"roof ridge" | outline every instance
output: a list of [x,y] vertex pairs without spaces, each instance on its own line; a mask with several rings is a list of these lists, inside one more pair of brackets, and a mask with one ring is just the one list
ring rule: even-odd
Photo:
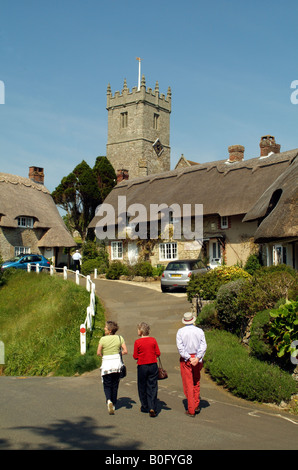
[[18,185],[16,184],[21,184],[27,187],[31,187],[36,190],[41,191],[47,194],[50,194],[50,192],[43,184],[37,183],[28,178],[16,175],[0,172],[0,182],[3,182]]

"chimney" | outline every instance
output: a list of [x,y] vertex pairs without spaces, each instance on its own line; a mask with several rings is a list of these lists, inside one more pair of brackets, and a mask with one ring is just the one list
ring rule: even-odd
[[261,137],[260,146],[260,157],[265,157],[269,155],[271,153],[280,153],[280,148],[281,146],[275,142],[275,140],[274,136],[266,135]]
[[245,147],[241,145],[228,146],[229,156],[228,162],[232,163],[235,162],[243,161],[244,159],[244,153]]
[[117,183],[118,185],[121,181],[125,180],[128,180],[129,178],[129,171],[125,169],[120,169],[122,170],[117,170]]
[[44,169],[39,167],[32,166],[30,167],[29,168],[29,179],[30,179],[35,182],[40,184],[44,184]]

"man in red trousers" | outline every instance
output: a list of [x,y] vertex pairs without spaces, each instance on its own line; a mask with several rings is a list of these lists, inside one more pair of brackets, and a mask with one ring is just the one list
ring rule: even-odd
[[203,330],[194,325],[196,319],[191,312],[186,312],[183,317],[182,322],[185,326],[179,329],[176,336],[176,342],[180,357],[180,368],[184,392],[188,403],[188,409],[185,414],[193,418],[198,411],[199,413],[200,395],[200,372],[203,366],[203,358],[205,354],[207,346]]

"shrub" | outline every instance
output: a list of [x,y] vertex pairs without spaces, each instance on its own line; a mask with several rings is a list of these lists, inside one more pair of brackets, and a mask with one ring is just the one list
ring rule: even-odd
[[289,354],[294,351],[291,347],[292,342],[298,340],[298,301],[288,301],[286,304],[282,305],[277,309],[270,310],[270,315],[272,319],[271,325],[268,333],[268,337],[273,341],[273,345],[276,351],[279,358],[283,357],[286,353]]
[[155,276],[161,276],[165,268],[165,266],[156,266],[158,267],[153,267],[153,270],[152,275]]
[[250,346],[250,354],[262,360],[269,360],[272,353],[272,347],[269,342],[267,335],[270,325],[270,310],[266,310],[257,313],[254,317],[252,323],[250,331],[249,348]]
[[108,268],[107,264],[99,257],[98,257],[94,259],[88,259],[82,263],[81,270],[82,274],[86,276],[94,272],[94,269],[97,268],[99,274],[100,273],[105,273]]
[[206,338],[208,346],[204,361],[206,369],[217,383],[226,387],[236,396],[250,400],[268,403],[273,402],[279,404],[282,400],[287,401],[291,400],[291,395],[297,393],[297,385],[294,379],[287,372],[283,371],[277,366],[260,361],[254,357],[250,357],[247,349],[243,346],[235,335],[225,331],[214,330],[206,333]]
[[259,256],[255,254],[253,254],[249,256],[245,264],[244,269],[251,275],[253,275],[257,270],[261,268],[262,265],[261,264]]
[[200,327],[209,328],[220,328],[220,323],[217,317],[217,314],[215,306],[215,302],[211,302],[203,306],[196,320],[196,325]]
[[247,283],[243,284],[241,291],[238,296],[238,303],[239,309],[248,317],[254,316],[257,312],[274,308],[277,302],[288,297],[291,298],[295,298],[297,287],[297,278],[293,277],[289,272],[283,271],[276,271],[270,270],[266,271],[260,270]]
[[218,319],[227,331],[230,331],[239,335],[245,328],[247,324],[246,320],[247,318],[245,314],[239,307],[238,297],[244,285],[247,281],[244,279],[238,279],[238,280],[230,282],[221,286],[218,291],[215,303],[217,314]]
[[187,288],[188,300],[191,301],[193,297],[199,295],[202,299],[209,300],[215,300],[218,290],[222,285],[234,280],[241,278],[248,279],[252,277],[245,271],[241,268],[237,266],[219,266],[205,274],[193,275],[191,278]]
[[107,270],[106,274],[106,278],[109,279],[115,280],[120,278],[121,275],[126,275],[128,274],[128,270],[127,266],[119,261],[113,261]]
[[153,268],[150,262],[148,261],[142,261],[133,266],[133,272],[135,276],[149,277],[153,275]]

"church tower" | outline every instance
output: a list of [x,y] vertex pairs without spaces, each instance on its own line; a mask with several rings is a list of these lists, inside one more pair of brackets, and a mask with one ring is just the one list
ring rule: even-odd
[[159,93],[159,86],[157,81],[154,91],[150,88],[146,89],[145,77],[143,75],[138,87],[133,87],[130,92],[125,79],[122,92],[116,91],[113,97],[109,84],[107,90],[108,130],[107,148],[106,155],[113,166],[116,174],[125,174],[128,179],[164,172],[170,170],[170,124],[171,102],[171,90],[169,86],[166,96]]

